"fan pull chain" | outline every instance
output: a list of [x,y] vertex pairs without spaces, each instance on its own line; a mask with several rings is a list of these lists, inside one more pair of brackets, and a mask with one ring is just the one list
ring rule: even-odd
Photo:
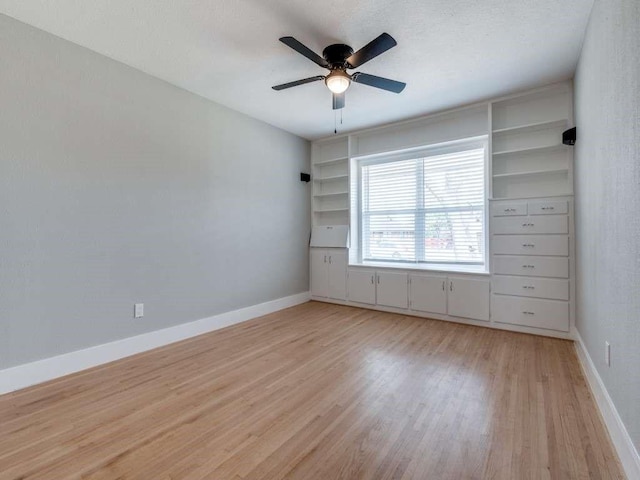
[[337,113],[334,109],[334,134],[337,134]]

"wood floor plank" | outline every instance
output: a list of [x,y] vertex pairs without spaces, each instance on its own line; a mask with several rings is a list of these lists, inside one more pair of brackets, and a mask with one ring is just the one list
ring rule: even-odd
[[312,302],[0,397],[0,480],[54,479],[214,479],[225,480],[322,479],[620,479],[624,476],[580,368],[572,342],[322,303]]

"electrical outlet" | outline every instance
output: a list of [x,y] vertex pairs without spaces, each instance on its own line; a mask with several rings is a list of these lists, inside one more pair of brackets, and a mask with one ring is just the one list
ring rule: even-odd
[[605,361],[606,365],[610,367],[611,365],[611,346],[609,342],[607,341],[605,341]]
[[134,318],[142,318],[144,315],[144,304],[142,303],[138,303],[134,305]]

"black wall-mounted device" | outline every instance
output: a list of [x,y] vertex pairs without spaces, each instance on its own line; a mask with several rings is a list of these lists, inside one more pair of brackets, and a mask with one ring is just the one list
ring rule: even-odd
[[569,129],[564,132],[563,131],[562,140],[563,144],[572,146],[575,145],[576,139],[576,127],[572,127],[574,128]]
[[302,173],[301,171],[300,176],[300,180],[304,182],[310,182],[311,178],[311,175],[307,173]]

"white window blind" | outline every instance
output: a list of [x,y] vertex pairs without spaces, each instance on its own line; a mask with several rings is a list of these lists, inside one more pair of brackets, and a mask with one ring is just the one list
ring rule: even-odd
[[485,148],[476,144],[472,147],[442,154],[425,155],[420,158],[391,161],[380,160],[360,163],[360,227],[362,261],[483,265],[485,260],[484,240],[485,184]]

